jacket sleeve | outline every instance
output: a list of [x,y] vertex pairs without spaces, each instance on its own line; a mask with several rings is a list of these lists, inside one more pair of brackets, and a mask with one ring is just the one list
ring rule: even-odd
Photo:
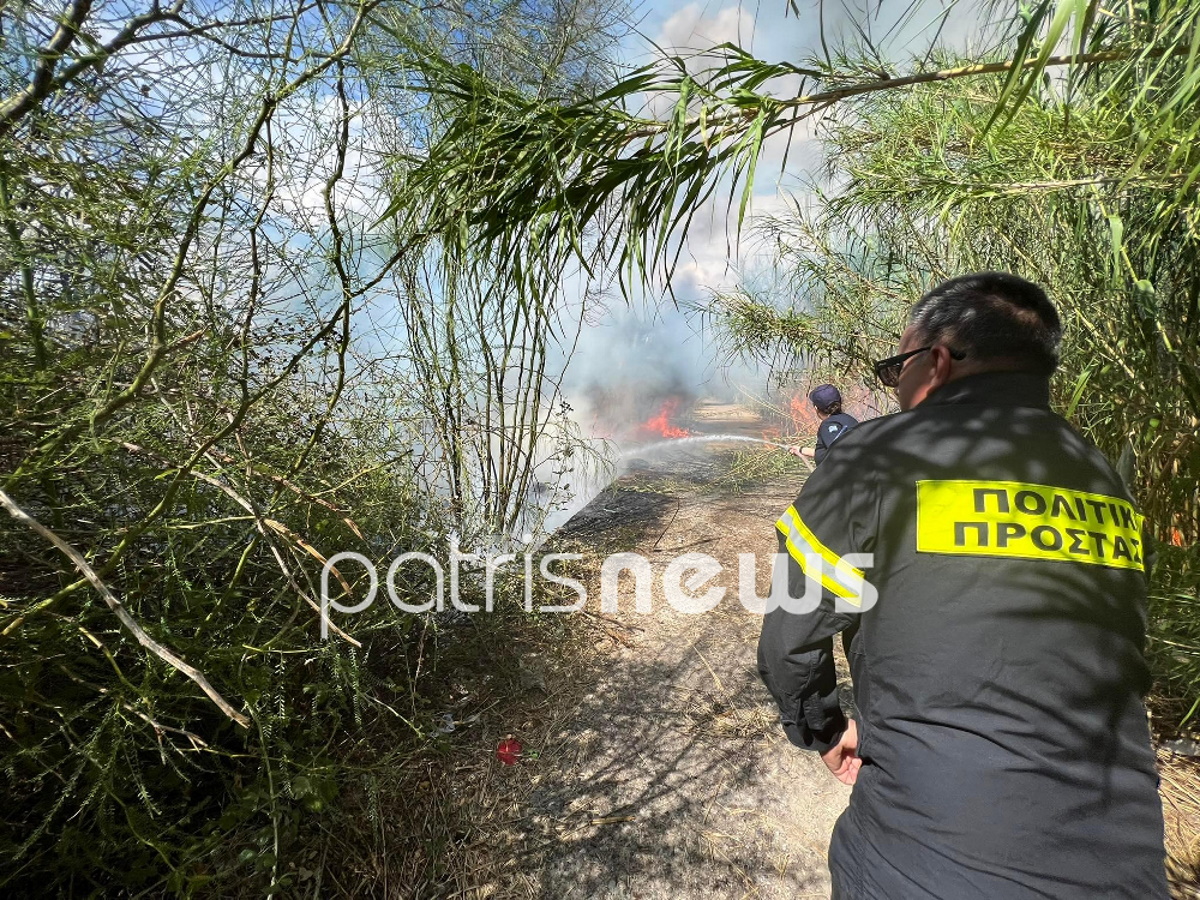
[[[786,736],[796,746],[824,753],[837,743],[847,725],[838,700],[837,679],[833,655],[833,635],[852,625],[852,617],[834,612],[823,598],[819,608],[810,613],[796,614],[781,606],[766,613],[758,647],[758,671],[781,711],[781,722]],[[789,568],[796,564],[789,559]]]
[[814,460],[817,464],[821,463],[826,455],[829,451],[829,446],[827,442],[827,438],[825,424],[823,423],[817,430],[817,435],[814,450]]
[[[834,562],[849,553],[870,552],[874,542],[864,536],[873,533],[873,501],[868,478],[851,478],[839,453],[814,471],[798,497],[776,524],[778,551],[775,564],[787,567],[787,590],[791,608],[782,603],[774,586],[758,645],[758,671],[779,707],[784,732],[794,745],[823,753],[835,745],[846,728],[846,719],[839,705],[832,637],[859,622],[861,603],[856,607],[855,580]],[[819,590],[820,601],[794,603],[797,598],[805,600],[812,589]],[[860,581],[858,600],[866,592]],[[864,572],[854,569],[860,579],[865,580]]]

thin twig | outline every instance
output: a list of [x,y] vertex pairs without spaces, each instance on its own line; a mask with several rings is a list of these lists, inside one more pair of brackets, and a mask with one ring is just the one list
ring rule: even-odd
[[141,645],[193,681],[214,703],[227,716],[242,727],[250,727],[248,718],[234,709],[211,685],[201,672],[184,661],[148,635],[77,550],[48,528],[24,511],[7,493],[0,489],[0,503],[14,519],[26,525],[65,554],[103,598],[110,608]]
[[671,518],[667,523],[662,532],[656,540],[652,548],[652,551],[656,551],[660,542],[670,528],[678,514],[683,504],[683,499],[679,498],[677,502],[677,506]]
[[[323,615],[322,607],[301,587],[279,550],[269,538],[268,529],[294,538],[309,552],[319,559],[325,560],[317,551],[281,524],[266,518],[247,500],[222,481],[191,468],[187,474],[223,492],[252,516],[258,531],[266,538],[267,545],[292,590],[306,602],[315,611]],[[147,455],[166,465],[172,465],[169,461],[150,450],[129,442],[121,442],[121,446],[133,452]],[[361,643],[331,622],[327,622],[329,629],[357,648],[361,648]],[[334,571],[340,581],[349,589],[339,572]]]

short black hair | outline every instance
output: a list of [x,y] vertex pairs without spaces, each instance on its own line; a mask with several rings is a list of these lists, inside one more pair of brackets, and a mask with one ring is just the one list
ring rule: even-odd
[[939,284],[923,296],[910,310],[909,322],[920,335],[923,343],[939,342],[967,353],[968,357],[982,362],[1001,361],[1016,365],[1020,370],[1050,376],[1059,364],[1058,350],[1063,330],[1057,311],[1041,287],[1012,273],[985,271],[960,276]]
[[823,407],[816,407],[819,413],[826,415],[833,415],[842,412],[842,405],[841,401],[836,401]]

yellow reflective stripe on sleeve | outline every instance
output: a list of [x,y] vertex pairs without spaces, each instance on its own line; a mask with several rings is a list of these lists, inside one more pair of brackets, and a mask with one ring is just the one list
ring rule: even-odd
[[[793,506],[789,506],[776,524],[777,529],[785,536],[785,544],[791,557],[809,577],[819,581],[826,590],[854,605],[861,605],[860,591],[865,575],[863,571],[849,565],[836,553],[824,545],[805,524]],[[809,557],[820,557],[823,562],[818,572],[809,571]]]
[[1138,570],[1143,570],[1142,518],[1127,500],[1106,495],[1069,490],[1052,486],[1006,481],[958,480],[941,481],[927,480],[917,481],[917,552],[1067,561]]

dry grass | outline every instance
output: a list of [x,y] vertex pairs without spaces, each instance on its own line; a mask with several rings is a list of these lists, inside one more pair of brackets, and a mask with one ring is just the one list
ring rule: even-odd
[[791,454],[783,452],[776,448],[757,445],[750,449],[736,452],[728,469],[714,482],[714,486],[735,493],[752,492],[760,487],[764,481],[777,480],[783,477],[794,477],[797,493],[806,475],[812,470],[807,464]]
[[1161,750],[1158,753],[1158,765],[1161,778],[1160,793],[1163,799],[1166,843],[1168,854],[1168,874],[1174,900],[1200,900],[1200,761]]
[[[459,679],[479,687],[453,712],[463,723],[440,741],[435,751],[396,762],[393,772],[373,767],[360,785],[347,786],[345,840],[329,832],[330,854],[341,857],[326,867],[325,884],[301,881],[298,896],[372,898],[391,900],[494,900],[530,900],[538,894],[536,859],[559,835],[582,823],[542,820],[529,814],[526,800],[545,778],[545,767],[564,754],[554,740],[594,676],[594,668],[609,650],[619,625],[585,617],[573,617],[569,628],[535,620],[510,637],[512,653],[499,660],[492,654],[473,672],[464,666]],[[522,756],[516,765],[505,765],[496,756],[496,746],[509,734],[522,742]],[[464,642],[462,654],[486,651]],[[496,666],[510,667],[509,673],[485,671]]]
[[[586,748],[562,745],[561,739],[583,696],[593,687],[611,653],[629,645],[638,627],[589,610],[574,616],[520,616],[501,642],[493,638],[486,647],[465,642],[459,649],[458,682],[473,687],[453,714],[470,723],[445,736],[438,753],[404,761],[404,767],[383,780],[374,798],[362,790],[358,812],[364,822],[379,814],[380,824],[372,847],[346,846],[346,875],[338,884],[318,886],[311,896],[377,897],[400,900],[529,900],[540,895],[539,867],[559,846],[621,821],[580,808],[555,817],[538,813],[529,798],[559,766],[569,766]],[[626,548],[657,532],[661,516],[635,498],[633,513],[608,533],[592,528],[559,542],[558,551],[583,553],[584,559],[555,569],[570,578],[599,570],[598,561],[615,546]],[[505,765],[496,757],[496,747],[509,734],[522,742],[523,752],[517,765]],[[574,600],[569,590],[564,597],[534,596],[535,605]]]
[[[462,711],[479,717],[446,737],[438,753],[409,761],[382,784],[375,798],[362,791],[361,818],[379,820],[373,847],[343,845],[345,875],[335,884],[313,885],[311,896],[378,897],[401,900],[532,900],[546,897],[545,872],[587,844],[600,845],[615,833],[658,828],[651,809],[622,804],[615,794],[607,807],[585,788],[551,815],[535,796],[552,784],[577,781],[562,776],[589,771],[602,751],[599,719],[582,732],[575,719],[587,694],[603,681],[615,655],[636,650],[645,635],[624,616],[601,615],[593,608],[581,615],[523,619],[499,656],[492,646],[461,677],[477,686]],[[613,489],[596,519],[583,518],[556,548],[586,557],[558,571],[588,581],[607,552],[632,549],[650,556],[690,546],[712,530],[710,505],[680,504],[681,496],[697,491],[690,478],[638,475]],[[745,747],[778,739],[775,710],[749,699],[723,678],[710,646],[693,638],[689,653],[701,661],[703,687],[669,691],[677,728],[692,737]],[[703,849],[747,897],[758,896],[763,872],[746,864],[759,836],[785,827],[767,805],[728,803],[710,790],[693,826]],[[1200,762],[1160,751],[1169,869],[1174,900],[1200,900]],[[827,849],[819,835],[789,833],[790,849],[773,862],[777,878],[806,865],[820,867]],[[730,454],[720,485],[708,481],[708,490],[738,491],[738,467],[769,469],[783,454]],[[520,764],[506,767],[495,756],[495,746],[510,732],[525,745]],[[724,520],[728,526],[719,546],[698,548],[718,554],[752,536],[739,534],[740,523]],[[483,648],[460,647],[466,656]],[[805,473],[796,470],[796,489]]]

